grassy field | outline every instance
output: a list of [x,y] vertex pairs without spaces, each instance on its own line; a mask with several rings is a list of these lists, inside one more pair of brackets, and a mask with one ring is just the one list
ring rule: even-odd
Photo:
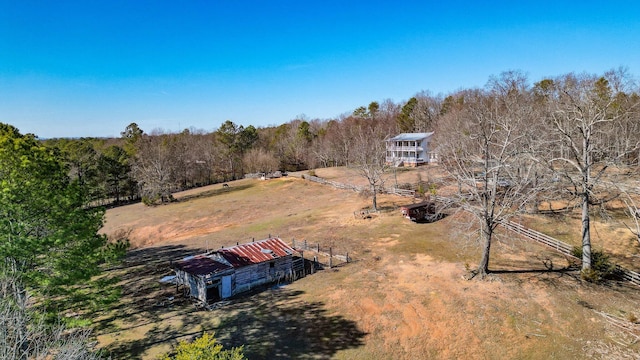
[[[243,180],[230,183],[229,190],[217,185],[177,194],[178,202],[151,208],[138,204],[108,210],[104,233],[111,235],[127,233],[134,247],[123,266],[111,270],[107,276],[116,277],[122,290],[122,300],[93,320],[99,346],[115,358],[152,359],[182,339],[189,339],[206,331],[213,331],[225,346],[243,345],[249,359],[429,359],[497,359],[638,358],[640,330],[640,296],[638,288],[622,283],[595,285],[582,282],[576,272],[566,268],[571,261],[546,248],[502,233],[492,249],[491,275],[487,281],[467,280],[468,270],[479,262],[479,251],[474,237],[456,230],[469,219],[457,214],[432,224],[416,224],[400,217],[397,207],[412,200],[383,194],[378,200],[383,211],[370,219],[355,218],[353,212],[369,207],[370,200],[350,191],[338,190],[292,177],[266,181]],[[327,269],[284,286],[276,287],[228,301],[212,311],[201,310],[177,294],[174,287],[159,284],[158,279],[170,273],[169,263],[194,252],[262,238],[276,234],[289,243],[293,238],[334,247],[339,252],[348,252],[355,262],[337,268]],[[357,183],[363,180],[344,169],[320,169],[316,174],[337,181]],[[413,182],[433,175],[425,169],[398,172],[399,182]],[[613,324],[611,317],[621,320],[631,331],[623,330]],[[548,232],[555,230],[554,224],[546,224]]]

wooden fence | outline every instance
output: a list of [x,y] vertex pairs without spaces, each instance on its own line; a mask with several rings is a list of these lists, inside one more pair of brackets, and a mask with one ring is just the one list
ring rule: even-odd
[[352,190],[358,192],[362,191],[366,188],[364,186],[360,186],[349,184],[341,183],[324,179],[319,177],[308,175],[303,175],[304,179],[312,181],[318,183],[331,186],[338,189],[348,190]]
[[[341,183],[329,180],[324,179],[319,177],[308,175],[303,175],[304,179],[312,181],[318,183],[331,186],[338,189],[351,190],[359,192],[371,189],[367,186],[360,186],[351,184]],[[380,188],[379,191],[383,193],[396,195],[408,197],[416,197],[416,191],[409,189],[403,189],[392,187],[386,188]]]
[[383,191],[388,194],[392,194],[400,196],[411,197],[416,197],[416,191],[414,190],[409,189],[391,188],[384,188]]
[[[518,223],[510,221],[505,221],[501,223],[504,228],[510,230],[527,238],[550,247],[564,254],[576,258],[573,254],[573,249],[574,247],[547,235],[541,233],[531,229],[529,229]],[[640,273],[631,270],[615,264],[615,272],[619,275],[621,279],[628,281],[636,285],[640,286]]]
[[536,231],[531,229],[529,229],[518,223],[510,221],[504,221],[500,224],[505,228],[523,236],[527,238],[543,244],[553,248],[557,251],[569,256],[575,257],[573,254],[573,246],[560,241],[549,236]]
[[[565,243],[547,235],[525,227],[518,223],[510,221],[506,221],[501,223],[504,228],[510,230],[527,238],[550,247],[566,255],[573,257],[573,246]],[[362,191],[365,187],[359,187],[354,185],[338,183],[313,176],[305,175],[304,178],[315,182],[329,185],[341,189],[348,189],[358,191]],[[640,273],[630,270],[618,265],[615,265],[617,271],[621,278],[634,284],[640,286]],[[417,191],[394,188],[385,188],[382,192],[404,196],[415,197]],[[450,199],[440,196],[431,197],[436,201],[449,205],[453,203]],[[348,253],[345,262],[349,262]]]
[[348,263],[352,261],[347,251],[344,255],[342,254],[334,253],[334,249],[331,247],[322,246],[318,243],[315,244],[306,242],[308,240],[298,240],[292,239],[292,246],[295,250],[302,251],[304,256],[304,252],[311,252],[314,256],[314,261],[330,268],[337,266],[341,263]]
[[620,276],[621,278],[634,284],[640,286],[640,273],[624,268],[618,265],[615,265],[616,271]]

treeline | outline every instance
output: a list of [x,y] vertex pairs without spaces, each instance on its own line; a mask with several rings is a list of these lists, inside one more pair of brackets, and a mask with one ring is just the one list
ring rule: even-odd
[[[143,199],[149,204],[171,200],[171,193],[179,190],[238,179],[249,173],[269,173],[275,171],[295,171],[321,167],[350,165],[362,151],[353,140],[365,133],[370,142],[382,141],[386,137],[405,132],[451,132],[452,115],[473,110],[469,107],[478,94],[489,96],[488,88],[497,84],[497,77],[489,80],[486,89],[462,89],[446,96],[420,92],[406,102],[396,103],[390,100],[374,102],[334,119],[309,119],[302,117],[281,125],[268,127],[240,126],[228,120],[213,132],[190,128],[178,133],[166,132],[160,129],[142,130],[134,122],[123,130],[120,138],[110,139],[83,138],[79,139],[52,139],[45,142],[48,146],[58,148],[66,160],[72,177],[77,180],[95,204],[115,204]],[[530,84],[525,76],[517,72],[510,72],[512,79],[500,85],[507,91],[518,91],[531,102],[505,106],[521,106],[529,111],[531,124],[544,117],[549,118],[550,104],[556,101],[565,101],[558,94],[571,91],[570,95],[579,98],[595,92],[605,100],[611,98],[614,102],[608,111],[625,111],[626,116],[615,121],[624,123],[618,130],[598,139],[599,151],[618,151],[626,154],[618,160],[630,162],[637,161],[638,155],[628,151],[629,144],[637,142],[640,132],[638,121],[638,94],[628,73],[623,69],[609,71],[602,75],[568,74]],[[562,154],[573,151],[569,144],[561,142],[552,150]],[[550,132],[552,124],[547,122],[536,136],[544,138]],[[571,85],[580,86],[586,79],[592,79],[592,88],[570,89]],[[557,84],[563,84],[567,89],[556,89]],[[574,111],[597,111],[594,109],[577,109]]]
[[70,177],[76,181],[93,204],[102,205],[117,204],[141,200],[149,204],[171,201],[173,192],[190,188],[239,179],[250,173],[264,173],[296,171],[319,167],[347,165],[354,155],[353,137],[364,128],[375,128],[378,141],[396,130],[396,119],[403,107],[388,101],[381,106],[374,102],[367,108],[362,107],[352,115],[330,120],[319,120],[297,119],[276,127],[256,128],[252,126],[245,127],[228,120],[213,132],[190,128],[178,133],[172,133],[157,129],[146,132],[133,122],[122,131],[120,138],[44,139],[45,145],[58,151],[67,163]]

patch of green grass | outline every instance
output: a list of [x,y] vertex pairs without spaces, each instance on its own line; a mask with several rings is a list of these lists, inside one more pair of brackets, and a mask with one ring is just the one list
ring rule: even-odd
[[79,318],[75,318],[71,317],[72,318],[62,318],[63,323],[68,327],[71,328],[82,327],[86,327],[92,324],[92,321],[88,319]]

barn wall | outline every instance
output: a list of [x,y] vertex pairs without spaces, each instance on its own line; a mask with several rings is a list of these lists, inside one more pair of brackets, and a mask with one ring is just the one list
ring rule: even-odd
[[[233,295],[249,290],[257,286],[277,281],[278,279],[283,279],[291,273],[292,267],[292,256],[288,256],[284,257],[278,258],[272,261],[256,264],[236,269],[235,276],[234,275]],[[274,267],[269,266],[273,261]]]
[[232,296],[244,292],[261,285],[278,281],[286,278],[292,274],[293,260],[292,256],[275,258],[271,261],[251,265],[219,273],[206,275],[202,276],[190,274],[182,270],[174,269],[176,273],[176,281],[189,289],[189,296],[196,298],[204,302],[208,302],[207,295],[207,281],[218,282],[210,287],[219,286],[219,282],[223,275],[232,275]]
[[189,296],[196,298],[202,301],[206,301],[206,287],[203,279],[199,276],[190,274],[182,270],[174,269],[176,273],[176,280],[178,284],[186,286],[189,290]]
[[202,301],[207,302],[207,287],[205,282],[204,277],[198,277],[198,298]]

